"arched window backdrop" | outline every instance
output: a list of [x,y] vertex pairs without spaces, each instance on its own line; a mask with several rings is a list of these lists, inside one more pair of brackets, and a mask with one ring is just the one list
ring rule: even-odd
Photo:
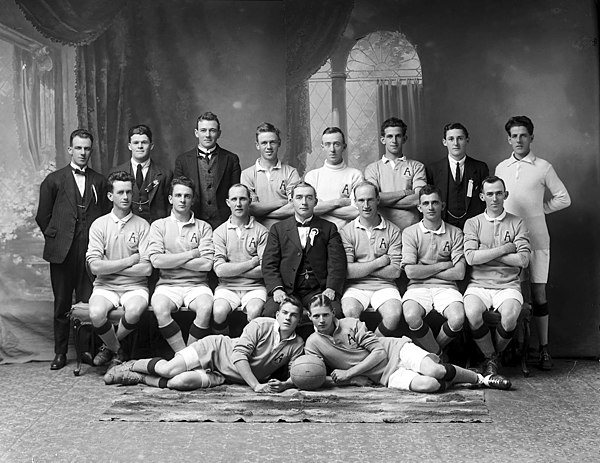
[[[345,60],[330,59],[309,80],[312,153],[308,154],[306,169],[310,170],[320,166],[323,161],[320,145],[322,132],[328,125],[339,125],[347,135],[348,146],[347,157],[349,165],[363,170],[368,164],[378,159],[383,153],[383,146],[379,141],[379,128],[384,120],[392,116],[401,117],[409,127],[409,139],[405,151],[409,154],[414,153],[422,123],[422,97],[423,89],[421,63],[415,46],[401,32],[377,31],[359,39],[349,51]],[[336,69],[336,62],[344,62],[344,68]]]

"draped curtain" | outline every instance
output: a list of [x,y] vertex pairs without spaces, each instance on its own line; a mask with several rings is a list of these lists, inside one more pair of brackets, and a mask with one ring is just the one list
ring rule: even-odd
[[27,154],[30,165],[38,169],[42,162],[42,157],[40,151],[41,140],[40,127],[40,81],[36,76],[38,73],[37,64],[30,53],[15,46],[14,58],[15,66],[15,88],[17,125],[20,135],[20,140],[26,140],[27,144],[24,150]]
[[336,46],[348,23],[353,7],[353,1],[345,0],[308,0],[302,1],[286,0],[285,5],[287,60],[286,112],[287,126],[287,162],[297,167],[302,173],[305,169],[307,153],[311,151],[310,122],[310,110],[308,80],[327,60]]
[[[414,156],[418,151],[419,141],[423,133],[423,122],[422,118],[423,110],[423,85],[416,80],[412,80],[405,81],[393,79],[387,79],[377,81],[377,127],[381,127],[382,123],[391,116],[399,117],[408,125],[408,139],[406,145],[406,152]],[[379,143],[380,155],[384,154],[384,146]]]

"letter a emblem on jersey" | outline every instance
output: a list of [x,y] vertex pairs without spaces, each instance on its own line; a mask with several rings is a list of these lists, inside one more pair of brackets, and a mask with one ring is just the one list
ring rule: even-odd
[[198,244],[198,240],[196,232],[195,234],[194,232],[190,238],[190,242],[193,243],[197,244],[196,245]]
[[350,195],[349,188],[348,184],[345,184],[344,188],[342,190],[342,195],[348,196]]
[[273,359],[273,362],[277,364],[278,364],[283,360],[284,356],[283,352],[282,354],[281,352],[278,356]]
[[451,251],[450,244],[447,240],[445,243],[444,241],[443,251],[447,251],[449,252]]
[[254,237],[252,237],[248,244],[248,246],[251,250],[252,249],[256,247],[256,241]]
[[282,193],[286,194],[287,192],[285,180],[282,180],[281,184],[279,188]]
[[133,242],[135,244],[137,240],[136,236],[134,232],[132,232],[128,240],[129,243]]
[[411,173],[409,168],[407,166],[403,174],[403,175],[407,177],[411,177]]
[[504,238],[505,243],[506,242],[510,242],[511,241],[511,237],[510,236],[509,231],[506,231]]
[[378,247],[386,249],[387,248],[386,243],[384,238],[382,238],[380,244],[380,246]]

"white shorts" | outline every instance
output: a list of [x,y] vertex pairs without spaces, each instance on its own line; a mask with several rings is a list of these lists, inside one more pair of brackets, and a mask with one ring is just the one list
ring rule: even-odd
[[439,358],[435,355],[425,350],[411,342],[407,342],[400,351],[400,360],[398,369],[391,374],[389,378],[387,387],[401,390],[410,391],[410,384],[414,378],[422,374],[420,370],[422,360],[427,357],[434,359]]
[[133,298],[138,297],[142,297],[145,301],[148,305],[149,298],[149,294],[148,289],[139,289],[127,291],[118,291],[110,290],[103,288],[98,287],[93,289],[91,297],[100,296],[108,300],[115,308],[120,305],[126,307],[128,302]]
[[179,351],[175,353],[175,356],[180,356],[184,359],[187,371],[189,371],[199,367],[201,365],[198,353],[194,346],[190,345]]
[[408,288],[403,297],[403,301],[411,300],[417,302],[425,311],[427,315],[433,310],[443,315],[446,308],[451,304],[457,302],[463,303],[463,297],[457,289],[450,287],[418,287],[416,288]]
[[529,265],[526,272],[522,272],[522,275],[528,276],[530,283],[540,283],[545,284],[548,280],[550,257],[550,249],[543,249],[541,250],[535,250],[531,251]]
[[264,302],[267,300],[267,292],[265,287],[261,287],[245,290],[231,290],[219,285],[215,290],[214,295],[214,299],[225,299],[229,304],[232,310],[234,310],[241,306],[241,309],[244,310],[249,301],[253,299],[259,299]]
[[507,299],[515,299],[521,304],[523,304],[523,298],[521,293],[519,290],[511,288],[505,289],[492,289],[476,287],[468,287],[465,292],[464,296],[473,295],[478,297],[489,311],[490,309],[497,310]]
[[353,298],[359,301],[363,307],[363,310],[369,307],[369,305],[376,310],[382,305],[389,300],[396,300],[401,302],[402,298],[397,288],[385,288],[373,291],[349,287],[344,293],[342,299],[347,298]]
[[166,297],[174,303],[178,309],[184,306],[188,307],[196,298],[202,295],[208,295],[212,297],[213,294],[208,285],[204,284],[189,286],[161,285],[157,286],[153,295],[161,295]]

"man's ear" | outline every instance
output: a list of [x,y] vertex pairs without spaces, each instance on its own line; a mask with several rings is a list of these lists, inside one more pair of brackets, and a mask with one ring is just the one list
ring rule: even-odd
[[504,197],[505,201],[508,197],[509,195],[509,192],[507,191],[505,191],[505,199]]
[[481,192],[480,191],[479,196],[480,200],[483,202],[485,202],[485,197],[483,193]]

